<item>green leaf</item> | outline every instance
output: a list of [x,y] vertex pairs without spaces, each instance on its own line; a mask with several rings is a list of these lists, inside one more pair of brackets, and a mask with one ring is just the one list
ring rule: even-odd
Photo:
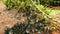
[[7,2],[7,0],[3,0],[3,3],[6,4]]
[[21,5],[19,6],[24,7],[25,3],[26,2],[21,2]]

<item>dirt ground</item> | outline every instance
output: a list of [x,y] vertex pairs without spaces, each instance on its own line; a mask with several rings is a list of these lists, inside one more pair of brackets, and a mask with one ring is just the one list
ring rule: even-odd
[[[11,28],[13,26],[19,21],[19,22],[23,22],[25,18],[21,19],[23,20],[19,20],[15,18],[14,19],[14,15],[18,12],[13,11],[13,13],[10,12],[6,10],[6,6],[3,4],[1,0],[0,1],[0,34],[4,34],[4,31],[6,28],[7,27]],[[60,32],[56,31],[53,31],[53,34],[60,34]],[[60,7],[55,7],[58,9],[60,9]],[[51,9],[56,9],[54,7]],[[60,18],[60,14],[58,17]]]
[[60,6],[51,6],[50,9],[55,10],[60,10]]

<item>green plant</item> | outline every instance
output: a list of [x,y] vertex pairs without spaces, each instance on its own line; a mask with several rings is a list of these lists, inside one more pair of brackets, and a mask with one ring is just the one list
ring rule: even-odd
[[60,4],[60,0],[40,0],[40,4],[52,6],[59,6]]
[[[12,31],[13,32],[13,34],[25,34],[25,33],[32,33],[32,34],[38,32],[40,34],[43,31],[44,33],[45,31],[52,31],[53,29],[56,29],[56,28],[51,28],[52,27],[51,22],[49,21],[49,19],[48,19],[50,16],[49,17],[47,16],[47,13],[49,15],[49,13],[50,11],[45,8],[44,6],[40,5],[40,3],[39,0],[7,0],[7,1],[4,1],[5,5],[7,6],[7,8],[11,10],[11,9],[16,9],[20,15],[21,17],[25,17],[26,16],[27,17],[27,20],[23,24],[20,22],[20,24],[19,23],[14,26],[9,31]],[[4,31],[7,32],[8,30]],[[50,27],[47,27],[47,26],[50,26]],[[53,25],[55,25],[53,24]],[[34,29],[32,30],[32,29]],[[48,18],[47,18],[48,17]],[[22,19],[22,18],[21,18]],[[48,19],[48,20],[47,19]]]

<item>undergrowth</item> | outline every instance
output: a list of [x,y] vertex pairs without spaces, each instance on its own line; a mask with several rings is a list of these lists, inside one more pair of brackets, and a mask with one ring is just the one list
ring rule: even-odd
[[[51,31],[57,28],[57,26],[53,24],[51,24],[53,23],[49,21],[49,19],[47,21],[47,18],[50,18],[50,19],[52,18],[46,16],[49,15],[50,10],[47,10],[47,8],[41,5],[39,1],[40,0],[3,0],[4,4],[6,5],[8,10],[16,9],[21,16],[20,18],[23,19],[21,18],[26,16],[27,17],[26,21],[22,24],[21,22],[19,25],[19,23],[15,25],[11,28],[9,30],[9,27],[6,31],[5,29],[5,34],[11,34],[9,33],[13,34],[11,33],[16,34],[33,34],[37,32],[37,33],[41,34],[43,32],[45,34],[45,33],[49,34],[50,33],[51,34]],[[8,32],[7,33],[7,31],[8,31]]]

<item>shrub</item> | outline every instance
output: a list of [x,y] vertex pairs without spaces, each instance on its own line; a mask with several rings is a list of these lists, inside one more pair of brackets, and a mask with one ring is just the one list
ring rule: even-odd
[[[48,32],[50,32],[52,29],[55,29],[55,26],[53,28],[51,28],[53,24],[51,25],[51,22],[49,20],[48,21],[46,15],[43,13],[45,11],[46,12],[46,9],[44,8],[45,7],[39,4],[40,2],[37,1],[37,0],[34,0],[34,3],[31,2],[31,0],[7,0],[5,1],[3,0],[4,3],[5,3],[6,6],[7,6],[7,8],[11,10],[11,9],[15,9],[18,10],[19,14],[22,14],[20,15],[21,17],[25,17],[26,16],[27,17],[27,20],[23,24],[20,22],[20,24],[19,23],[15,25],[12,28],[5,30],[5,33],[8,33],[12,31],[13,32],[13,34],[32,34],[38,32],[39,34],[41,34],[41,32],[44,32],[45,33],[46,32],[48,34]],[[34,5],[34,3],[38,6],[37,7]],[[50,27],[47,27],[47,26],[50,26]],[[42,10],[41,12],[40,10]],[[9,32],[6,31],[9,31]],[[42,8],[40,9],[40,8]],[[47,32],[47,31],[49,31]],[[21,18],[22,19],[22,18]]]
[[60,0],[40,0],[40,4],[46,5],[45,4],[52,6],[60,6]]

